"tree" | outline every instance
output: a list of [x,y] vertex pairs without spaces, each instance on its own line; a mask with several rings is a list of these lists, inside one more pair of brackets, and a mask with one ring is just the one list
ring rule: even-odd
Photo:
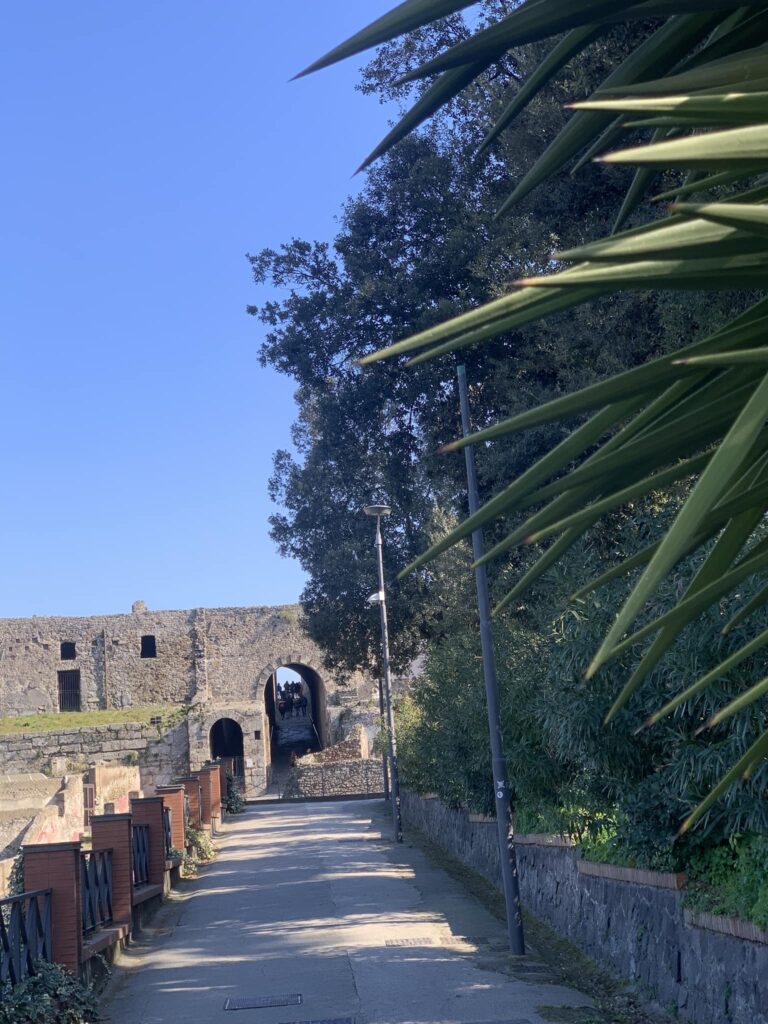
[[[514,48],[555,37],[555,47],[519,90],[486,138],[489,143],[508,127],[534,93],[576,54],[586,52],[618,22],[637,29],[640,41],[626,56],[617,48],[615,66],[592,97],[582,104],[499,208],[504,213],[579,155],[638,168],[618,219],[634,212],[660,171],[687,172],[688,178],[672,191],[675,196],[703,195],[703,203],[677,202],[673,216],[590,244],[561,248],[553,259],[572,266],[519,279],[519,289],[438,327],[419,332],[367,358],[368,362],[425,350],[429,358],[489,339],[608,294],[653,288],[717,291],[763,287],[768,263],[763,185],[743,189],[768,163],[768,59],[762,46],[768,36],[768,19],[760,3],[627,3],[619,12],[605,0],[566,5],[553,0],[525,0],[411,72],[410,79],[432,78],[412,109],[369,159],[374,159],[405,136],[427,115],[455,98]],[[764,426],[768,409],[768,350],[760,347],[768,307],[763,299],[726,328],[682,349],[683,361],[666,356],[478,432],[475,442],[590,412],[594,415],[478,513],[413,564],[419,566],[482,523],[517,511],[518,521],[494,554],[504,553],[521,540],[557,538],[527,580],[543,572],[607,511],[683,478],[697,481],[674,520],[645,553],[624,561],[624,570],[644,566],[586,670],[589,678],[639,642],[651,641],[608,715],[616,716],[674,645],[686,626],[718,602],[729,599],[727,631],[768,600],[768,586],[741,604],[743,582],[758,579],[768,564],[761,528],[767,498],[768,435]],[[734,781],[758,771],[765,779],[768,738],[762,711],[768,682],[760,681],[718,711],[707,723],[712,727],[750,707],[753,743],[685,823],[690,826]],[[469,5],[449,0],[408,0],[307,70],[313,70],[426,25]],[[663,583],[693,549],[706,552],[706,559],[668,610],[644,622]],[[721,675],[768,640],[765,630],[737,648],[718,668]],[[647,141],[633,148],[611,152],[627,126],[640,129]],[[690,686],[662,709],[667,714],[689,697]],[[716,189],[732,184],[743,190],[723,201]],[[533,504],[538,509],[519,526],[519,512]],[[712,681],[709,673],[690,685],[702,688]]]
[[[533,156],[542,131],[557,131],[565,119],[554,97],[541,94],[522,118],[523,133],[506,146],[503,159],[479,168],[465,144],[477,134],[480,113],[491,95],[499,105],[505,82],[497,77],[479,82],[475,93],[419,134],[408,137],[368,172],[362,193],[346,205],[334,245],[296,240],[250,257],[256,282],[282,295],[248,309],[268,326],[260,359],[297,380],[300,415],[293,434],[298,455],[278,452],[270,492],[281,511],[272,516],[272,534],[283,553],[298,558],[310,577],[301,599],[311,633],[339,666],[371,665],[378,647],[378,624],[366,601],[375,583],[370,523],[361,516],[362,506],[375,498],[394,506],[385,544],[395,661],[403,667],[429,638],[443,632],[442,602],[428,574],[395,581],[396,570],[419,555],[437,508],[464,514],[463,463],[436,454],[459,430],[453,361],[427,362],[404,374],[399,366],[383,362],[361,373],[355,362],[413,330],[428,327],[461,310],[497,296],[509,279],[548,267],[555,221],[561,236],[574,245],[598,225],[604,229],[622,193],[620,181],[608,186],[599,171],[588,176],[574,219],[572,191],[565,182],[500,222],[492,219],[513,174],[521,174]],[[538,329],[533,345],[530,330],[509,332],[467,356],[475,418],[484,425],[588,382],[594,370],[606,374],[634,364],[670,344],[664,320],[672,315],[688,325],[723,314],[717,309],[629,296],[623,302],[569,312]],[[480,454],[481,485],[490,494],[502,478],[516,475],[566,433],[559,425]],[[387,90],[386,76],[411,58],[393,45],[364,73],[365,88]],[[437,53],[446,32],[439,26],[433,36],[423,32],[418,53]],[[597,328],[602,317],[619,341],[607,349]],[[602,56],[594,68],[581,67],[579,75],[592,78],[603,70]],[[454,35],[467,34],[462,22],[454,18],[449,28]]]

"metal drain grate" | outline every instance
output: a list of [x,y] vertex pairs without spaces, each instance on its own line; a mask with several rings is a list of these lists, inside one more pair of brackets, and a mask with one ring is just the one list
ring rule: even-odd
[[430,937],[422,937],[420,938],[411,938],[387,940],[385,942],[385,946],[390,947],[415,947],[429,945],[434,945],[434,940]]
[[283,995],[269,996],[227,997],[224,1006],[224,1010],[238,1010],[277,1007],[302,1004],[302,994],[285,994]]

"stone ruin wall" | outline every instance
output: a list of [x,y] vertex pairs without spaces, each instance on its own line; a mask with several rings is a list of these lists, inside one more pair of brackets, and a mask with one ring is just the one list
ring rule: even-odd
[[[81,710],[157,705],[186,705],[193,710],[164,751],[149,727],[100,727],[78,730],[76,736],[62,732],[33,735],[34,725],[24,734],[0,738],[0,770],[45,769],[58,752],[71,760],[123,762],[126,754],[135,749],[148,776],[165,777],[169,763],[181,774],[181,759],[186,758],[186,769],[199,767],[210,757],[209,736],[213,722],[225,717],[235,719],[243,730],[247,791],[260,793],[268,781],[269,727],[263,693],[271,674],[280,666],[301,665],[314,671],[322,685],[315,718],[328,745],[343,739],[361,720],[374,732],[376,719],[373,680],[361,674],[337,680],[324,670],[323,652],[306,636],[297,606],[150,611],[137,601],[130,614],[87,617],[35,617],[27,619],[0,619],[0,717],[58,711],[58,671],[80,670]],[[141,657],[141,636],[155,637],[156,657]],[[61,659],[61,643],[75,643],[75,660]]]
[[[58,710],[58,671],[80,670],[82,710],[160,704],[257,703],[262,707],[264,686],[275,667],[296,662],[313,669],[320,675],[331,704],[358,705],[361,699],[367,702],[374,684],[361,675],[337,682],[323,670],[323,653],[307,636],[301,624],[298,606],[202,609],[179,611],[150,611],[137,601],[131,614],[87,617],[35,617],[23,619],[0,619],[0,716]],[[155,658],[140,657],[141,635],[155,636],[157,653]],[[67,641],[76,643],[76,659],[62,661],[60,644]]]

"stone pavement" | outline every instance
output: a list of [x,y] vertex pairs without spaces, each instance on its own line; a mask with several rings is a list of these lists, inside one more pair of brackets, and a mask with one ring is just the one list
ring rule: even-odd
[[[111,1024],[282,1024],[290,1022],[369,1024],[544,1024],[537,1006],[589,1007],[588,997],[557,984],[535,960],[516,961],[505,952],[505,928],[457,883],[413,846],[394,847],[383,801],[372,801],[261,805],[228,822],[217,859],[181,896],[175,896],[158,915],[153,929],[128,951],[107,993],[102,1013]],[[301,1003],[259,1008],[225,1009],[227,1001],[300,996]]]

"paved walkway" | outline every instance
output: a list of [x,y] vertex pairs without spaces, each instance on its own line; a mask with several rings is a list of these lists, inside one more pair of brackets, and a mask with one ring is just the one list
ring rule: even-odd
[[[543,968],[513,960],[505,953],[503,926],[457,883],[408,843],[397,849],[389,839],[382,801],[263,805],[228,823],[218,858],[185,893],[174,898],[159,914],[154,927],[127,955],[102,1010],[111,1024],[211,1024],[274,1024],[348,1020],[358,1024],[502,1024],[540,1024],[546,1019],[535,1011],[540,1006],[588,1006],[587,997],[551,982]],[[226,1001],[300,994],[301,1004],[226,1011]]]

